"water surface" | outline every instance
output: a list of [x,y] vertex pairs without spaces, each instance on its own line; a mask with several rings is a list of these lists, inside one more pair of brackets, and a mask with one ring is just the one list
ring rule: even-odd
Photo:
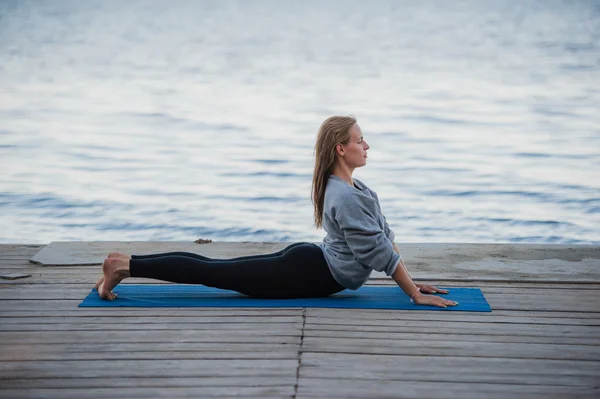
[[594,1],[469,1],[451,2],[371,1],[249,1],[59,1],[2,1],[0,9],[0,242],[46,243],[55,240],[191,240],[202,237],[222,241],[282,241],[319,240],[325,234],[313,227],[310,194],[314,142],[320,122],[332,114],[355,114],[370,145],[369,164],[354,174],[379,193],[383,209],[400,242],[490,242],[600,244],[600,5]]

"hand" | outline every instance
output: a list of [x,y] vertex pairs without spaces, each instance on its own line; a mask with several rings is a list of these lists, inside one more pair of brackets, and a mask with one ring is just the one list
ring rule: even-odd
[[416,285],[420,290],[421,292],[429,294],[433,294],[437,293],[442,294],[447,294],[449,290],[441,289],[437,288],[431,285],[423,284],[416,284]]
[[442,298],[437,296],[429,295],[424,295],[418,292],[413,296],[414,303],[420,305],[430,305],[445,308],[449,306],[454,306],[458,305],[458,302],[453,301]]

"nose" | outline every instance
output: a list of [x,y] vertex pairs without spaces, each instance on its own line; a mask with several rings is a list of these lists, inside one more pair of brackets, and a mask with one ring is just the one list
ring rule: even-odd
[[366,143],[368,142],[364,141],[364,149],[367,150],[371,147]]

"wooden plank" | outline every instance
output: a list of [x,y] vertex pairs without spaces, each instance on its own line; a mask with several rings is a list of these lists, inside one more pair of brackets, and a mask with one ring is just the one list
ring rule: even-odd
[[438,340],[410,339],[387,340],[375,339],[308,337],[304,336],[302,349],[303,353],[308,352],[363,354],[370,354],[374,355],[385,354],[432,356],[493,357],[515,358],[581,360],[597,360],[600,355],[600,347],[594,346],[572,345],[552,345],[533,343],[511,343],[511,344],[491,342],[474,342],[467,338],[463,341],[444,341],[443,338]]
[[431,357],[416,355],[383,355],[374,356],[367,354],[346,354],[307,352],[302,354],[302,368],[320,368],[342,370],[367,371],[388,370],[392,371],[403,370],[425,370],[438,371],[452,369],[460,371],[466,368],[472,367],[483,372],[498,373],[510,373],[517,372],[527,374],[550,374],[559,373],[566,375],[598,376],[600,371],[600,360],[591,361],[585,360],[567,360],[515,358],[476,357],[457,357],[449,356]]
[[[98,392],[115,396],[155,396],[159,391],[170,397],[185,396],[266,396],[263,391],[247,391],[273,384],[273,397],[294,396],[294,385],[298,385],[298,397],[390,397],[413,396],[460,397],[529,397],[598,396],[597,377],[600,373],[600,283],[593,280],[541,279],[530,273],[523,282],[492,273],[478,280],[464,274],[462,281],[454,276],[433,283],[450,286],[479,286],[495,311],[488,313],[368,310],[364,309],[241,308],[76,308],[100,275],[100,266],[47,268],[33,265],[27,261],[40,247],[7,249],[0,245],[0,270],[32,273],[30,279],[0,282],[0,396],[98,397]],[[560,250],[545,255],[542,246],[530,253],[521,248],[518,256],[534,258],[562,256]],[[162,284],[166,282],[147,279],[127,279],[123,284]],[[392,280],[375,278],[369,284],[396,285]],[[505,251],[506,246],[494,246],[496,251]],[[123,372],[139,374],[123,378]],[[452,257],[458,253],[449,246]],[[255,361],[265,367],[254,368]]]
[[85,378],[89,377],[100,378],[128,377],[133,378],[164,377],[195,377],[199,378],[208,377],[256,377],[295,376],[298,363],[297,359],[239,359],[229,360],[213,359],[207,360],[185,359],[165,359],[155,358],[143,360],[132,360],[128,359],[107,363],[98,361],[94,359],[57,361],[49,360],[0,362],[0,385],[2,380],[40,378]]
[[59,290],[53,289],[52,286],[47,286],[41,287],[38,285],[24,285],[22,286],[7,286],[0,290],[0,303],[4,300],[83,300],[90,292],[92,288],[76,286],[68,290],[63,289]]
[[591,387],[587,388],[581,387],[548,385],[544,386],[534,385],[495,383],[479,383],[443,382],[429,381],[423,384],[419,381],[371,381],[343,379],[332,380],[311,378],[304,378],[299,381],[298,394],[295,398],[364,398],[368,397],[387,398],[437,398],[441,399],[448,398],[506,398],[510,397],[527,398],[564,398],[568,397],[587,398],[597,398],[598,390]]
[[[9,309],[13,311],[39,311],[74,310],[78,309],[78,305],[84,299],[82,298],[78,300],[6,300],[0,301],[0,309]],[[144,308],[147,313],[152,314],[161,310],[165,312],[180,310],[182,308]],[[107,308],[116,314],[132,308]],[[222,311],[231,310],[235,308],[211,308],[214,309],[222,309]],[[106,311],[107,309],[96,308],[98,312]],[[199,311],[207,308],[190,308]],[[280,308],[283,309],[302,309],[300,308]],[[249,309],[256,310],[262,308],[246,308]]]
[[32,264],[29,260],[34,254],[42,248],[32,249],[20,249],[18,248],[6,250],[0,247],[0,258],[6,257],[8,258],[12,258],[16,257],[23,258],[29,263]]
[[183,342],[244,343],[273,343],[300,344],[300,331],[279,330],[265,331],[246,331],[240,332],[216,330],[212,331],[206,330],[201,332],[197,331],[177,330],[160,331],[150,330],[146,331],[138,330],[136,331],[74,331],[69,333],[48,331],[44,332],[0,332],[0,342],[7,343],[30,344],[50,344],[76,342],[86,343],[135,342],[157,343],[170,342]]
[[[26,311],[12,311],[0,310],[1,321],[6,324],[35,323],[48,323],[55,324],[63,322],[75,323],[79,321],[83,323],[92,321],[103,322],[117,322],[121,324],[188,322],[221,322],[246,320],[251,322],[274,321],[287,322],[288,318],[302,318],[302,308],[282,309],[278,308],[245,310],[245,308],[195,308],[141,309],[123,308],[116,311],[112,308],[104,309],[75,308],[68,310]],[[544,317],[546,313],[538,313],[530,317],[528,312],[500,311],[490,313],[444,312],[415,312],[411,311],[383,313],[355,310],[338,314],[339,310],[308,308],[307,314],[318,311],[318,317],[328,324],[339,325],[339,319],[358,328],[375,325],[387,325],[390,321],[407,325],[417,322],[429,323],[434,322],[435,327],[465,323],[480,324],[530,324],[547,326],[558,325],[573,325],[600,326],[600,317],[597,313],[593,319],[590,314],[582,313],[580,318],[570,317],[572,313],[560,314],[556,317]],[[313,329],[318,322],[311,316],[307,316],[307,329]],[[555,312],[549,312],[550,316]]]
[[78,331],[133,331],[146,330],[151,327],[154,331],[175,331],[183,329],[203,333],[207,331],[224,330],[234,330],[240,333],[246,333],[256,331],[261,331],[266,332],[275,331],[289,333],[300,333],[302,326],[302,322],[294,323],[259,323],[243,322],[235,323],[171,323],[146,325],[141,323],[133,324],[107,323],[58,323],[52,324],[44,323],[40,324],[36,323],[20,324],[4,324],[0,325],[0,332],[17,331],[21,332],[28,331],[36,331],[40,332],[53,331],[63,331],[67,332]]
[[69,399],[84,399],[88,398],[95,399],[106,397],[135,398],[145,399],[150,398],[209,397],[215,397],[274,398],[290,397],[293,393],[293,387],[286,386],[280,387],[200,387],[196,386],[190,387],[169,387],[165,388],[159,387],[148,388],[143,386],[111,388],[83,388],[39,389],[12,389],[0,390],[3,399],[46,398]]
[[328,369],[320,367],[314,368],[301,367],[300,378],[337,380],[344,379],[381,381],[419,381],[419,383],[437,382],[462,383],[466,384],[477,383],[537,385],[552,385],[582,387],[593,387],[598,380],[598,375],[566,375],[559,372],[553,373],[542,372],[534,373],[509,372],[505,370],[499,373],[469,366],[458,369],[452,367],[444,369],[437,367],[432,367],[417,369],[403,369],[400,373],[398,369],[386,370],[378,369],[372,370],[358,369]]
[[154,308],[150,309],[146,308],[73,308],[61,310],[46,310],[42,311],[32,310],[15,311],[9,310],[0,310],[0,314],[7,322],[13,318],[36,319],[46,317],[55,320],[65,317],[74,319],[91,317],[107,318],[114,321],[123,322],[132,322],[138,319],[143,320],[155,320],[166,316],[168,320],[175,320],[179,319],[186,320],[195,320],[209,318],[216,318],[226,320],[233,317],[247,318],[251,321],[255,319],[286,317],[302,317],[302,308],[263,308],[259,309],[253,308]]
[[215,346],[211,350],[192,352],[183,350],[179,352],[134,352],[130,353],[106,352],[100,352],[96,353],[90,352],[66,353],[62,356],[54,353],[38,352],[34,358],[28,358],[22,354],[14,355],[3,355],[6,361],[70,361],[87,360],[93,358],[100,361],[143,360],[155,360],[159,361],[166,360],[204,360],[208,361],[217,360],[228,360],[233,361],[240,360],[291,359],[297,359],[297,350],[281,348],[270,344],[270,348],[266,348],[259,350],[251,345],[245,344],[244,349],[239,349],[235,352],[231,351],[222,351],[219,347]]
[[[123,359],[109,364],[96,361],[96,359],[15,361],[0,362],[0,380],[26,377],[16,377],[12,375],[34,372],[29,378],[74,378],[118,376],[116,371],[126,371],[119,376],[143,377],[140,366],[146,367],[153,376],[164,372],[163,376],[169,376],[180,370],[187,376],[204,376],[212,370],[219,371],[221,376],[229,376],[225,373],[230,369],[233,375],[234,371],[242,375],[290,375],[295,374],[298,363],[297,359],[218,359],[167,359],[158,357],[148,359]],[[100,373],[103,369],[104,374],[93,374],[92,371]],[[36,370],[40,374],[35,374]]]
[[322,319],[307,318],[305,330],[308,334],[319,332],[336,334],[341,332],[374,333],[429,333],[460,334],[511,335],[558,337],[577,337],[600,338],[600,326],[578,325],[563,325],[486,323],[458,322],[448,322],[434,326],[428,321],[413,321],[409,324],[402,320],[382,320],[363,322],[360,326],[342,319]]
[[588,296],[584,299],[579,299],[579,294],[568,297],[554,297],[551,295],[541,295],[537,297],[531,296],[532,297],[521,296],[517,298],[513,296],[506,296],[499,294],[486,294],[486,298],[493,310],[510,310],[533,311],[558,311],[581,312],[600,313],[600,307],[597,299],[592,296]]
[[197,331],[199,332],[221,330],[234,330],[239,332],[258,331],[283,331],[287,332],[298,331],[302,328],[302,322],[290,323],[275,323],[261,322],[255,323],[247,322],[205,323],[170,323],[158,324],[156,323],[149,325],[141,323],[130,324],[112,323],[56,323],[52,324],[46,323],[6,324],[0,325],[0,332],[17,331],[37,331],[41,332],[50,331],[129,331],[147,330],[149,327],[156,331],[164,330],[169,331],[185,329],[191,331]]
[[[523,342],[537,338],[544,342],[560,342],[561,337],[567,342],[579,342],[583,345],[594,344],[600,337],[600,329],[596,326],[571,326],[521,325],[517,324],[503,325],[476,323],[468,323],[463,329],[459,323],[445,323],[433,328],[426,322],[417,322],[411,325],[398,324],[395,319],[381,326],[364,324],[357,326],[350,324],[339,324],[323,325],[310,322],[305,327],[305,336],[342,337],[369,337],[385,339],[415,335],[431,337],[444,337],[444,339],[466,339],[465,335],[472,335],[473,340],[490,339],[499,339],[506,335],[505,339]],[[284,332],[299,331],[302,323],[272,323],[259,317],[253,317],[259,322],[248,320],[247,324],[243,320],[235,317],[233,322],[223,322],[226,317],[213,318],[200,322],[172,323],[165,320],[166,325],[161,325],[161,318],[154,316],[155,323],[147,324],[135,319],[126,319],[117,323],[109,324],[115,318],[107,318],[107,323],[78,323],[74,321],[62,324],[58,319],[53,323],[27,323],[23,322],[13,323],[10,318],[4,319],[0,331],[96,331],[100,330],[109,331],[125,330],[130,331],[153,329],[157,331],[164,330],[168,331],[186,329],[204,333],[208,330],[228,329],[238,331],[270,331],[274,330]],[[477,336],[483,334],[483,339]]]
[[48,275],[65,276],[69,276],[73,277],[78,276],[84,276],[88,278],[102,275],[102,263],[95,265],[72,267],[54,267],[50,268],[37,265],[22,261],[15,261],[11,262],[6,262],[6,263],[21,267],[25,267]]
[[497,322],[533,324],[551,324],[580,323],[586,321],[596,324],[600,317],[599,313],[587,312],[551,312],[507,310],[494,310],[490,312],[422,312],[367,309],[336,309],[308,308],[306,312],[307,318],[322,317],[329,319],[346,319],[357,324],[374,320],[387,320],[394,319],[399,320],[448,321]]
[[47,243],[39,244],[33,244],[13,243],[3,243],[1,244],[0,245],[0,250],[4,250],[12,248],[41,248],[48,244]]
[[[599,318],[598,312],[574,312],[560,311],[500,310],[495,309],[491,312],[464,312],[424,311],[365,309],[337,309],[309,308],[306,312],[317,316],[325,316],[333,318],[379,319],[383,320],[392,318],[396,316],[408,317],[412,316],[417,317],[429,317],[435,319],[440,318],[440,320],[453,319],[458,317],[475,318],[485,320],[490,320],[501,316],[505,316],[519,318],[526,318],[529,316],[536,318],[584,319],[589,318]],[[334,310],[334,312],[327,314],[330,310]]]
[[28,260],[29,257],[26,255],[14,255],[12,256],[0,253],[0,263],[1,267],[12,265],[17,265],[23,267],[29,267],[34,266],[38,267],[40,266],[31,264]]
[[11,272],[26,272],[41,275],[44,271],[37,268],[31,268],[23,264],[15,263],[10,263],[3,261],[1,262],[0,263],[0,271],[8,273]]
[[426,330],[419,332],[372,332],[350,331],[305,331],[304,337],[345,339],[398,341],[403,340],[416,340],[420,338],[427,340],[448,342],[453,341],[485,342],[494,343],[534,343],[550,345],[565,345],[600,346],[600,336],[596,335],[594,338],[582,337],[558,336],[546,335],[542,333],[535,335],[520,334],[510,335],[506,334],[464,333],[457,334],[457,333],[446,332],[442,330],[434,332]]
[[56,361],[71,360],[111,360],[182,359],[210,360],[219,359],[223,360],[232,359],[298,359],[298,345],[273,343],[202,343],[175,343],[155,344],[151,343],[103,344],[54,344],[50,345],[44,344],[22,345],[18,344],[1,346],[0,362],[52,360]]
[[[134,328],[138,325],[142,324],[147,328],[152,328],[154,324],[158,325],[163,324],[179,324],[182,328],[190,324],[194,326],[207,324],[214,328],[216,323],[228,328],[235,327],[241,324],[260,324],[264,325],[271,324],[283,324],[287,323],[302,326],[302,319],[301,315],[296,316],[280,315],[274,314],[270,315],[262,314],[262,312],[254,312],[254,315],[242,315],[234,314],[232,315],[212,314],[193,316],[173,316],[168,313],[164,316],[158,317],[154,314],[146,314],[141,316],[129,317],[119,317],[118,324],[125,327],[129,326]],[[107,325],[115,322],[115,318],[111,315],[106,316],[63,316],[60,318],[43,315],[35,317],[6,317],[2,320],[3,325],[30,325],[47,324],[55,326],[58,325],[69,325],[73,324],[78,325],[86,324]],[[234,326],[229,326],[230,323],[234,323]]]
[[382,355],[376,357],[368,355],[303,353],[300,374],[301,386],[305,378],[317,379],[321,378],[336,381],[348,379],[359,380],[400,381],[412,381],[416,384],[427,386],[428,382],[463,382],[465,387],[474,383],[493,383],[539,385],[584,386],[593,387],[600,372],[600,362],[596,361],[523,359],[456,357],[428,357],[424,356]]
[[[211,376],[202,378],[192,377],[172,377],[134,378],[112,377],[110,381],[110,389],[122,388],[151,387],[163,388],[174,387],[193,387],[198,388],[209,387],[213,388],[222,387],[226,388],[231,387],[276,387],[283,388],[287,387],[288,391],[292,389],[296,381],[296,376],[263,377],[259,379],[255,377],[233,376]],[[107,388],[107,381],[103,378],[87,377],[85,378],[71,379],[67,378],[59,379],[38,378],[3,380],[0,389],[0,396],[7,389],[38,389],[42,388],[51,389]],[[116,397],[123,397],[118,392]]]
[[[484,339],[475,337],[488,337],[486,339],[498,339],[499,337],[523,339],[547,339],[559,342],[561,338],[569,339],[574,342],[580,342],[584,344],[593,344],[600,339],[600,330],[596,326],[588,333],[583,329],[578,328],[590,326],[549,326],[553,327],[567,327],[567,329],[527,329],[513,323],[512,329],[483,328],[479,329],[449,329],[444,326],[434,327],[430,326],[416,327],[380,327],[371,329],[367,326],[353,328],[346,326],[336,326],[332,329],[307,326],[304,331],[304,336],[333,337],[371,337],[383,339],[392,339],[420,334],[424,337],[432,338],[446,336],[454,336],[458,339],[464,339],[471,336],[475,339]],[[568,328],[578,327],[574,331]]]

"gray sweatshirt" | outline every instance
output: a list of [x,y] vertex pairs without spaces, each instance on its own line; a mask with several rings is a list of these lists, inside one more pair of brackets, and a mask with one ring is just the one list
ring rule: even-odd
[[393,274],[401,258],[393,249],[394,233],[389,227],[381,210],[377,194],[357,179],[353,179],[354,187],[335,175],[330,175],[326,186],[323,219],[323,227],[327,234],[321,245],[324,255],[334,279],[344,287],[355,290],[365,283],[373,270],[384,272],[388,275]]

